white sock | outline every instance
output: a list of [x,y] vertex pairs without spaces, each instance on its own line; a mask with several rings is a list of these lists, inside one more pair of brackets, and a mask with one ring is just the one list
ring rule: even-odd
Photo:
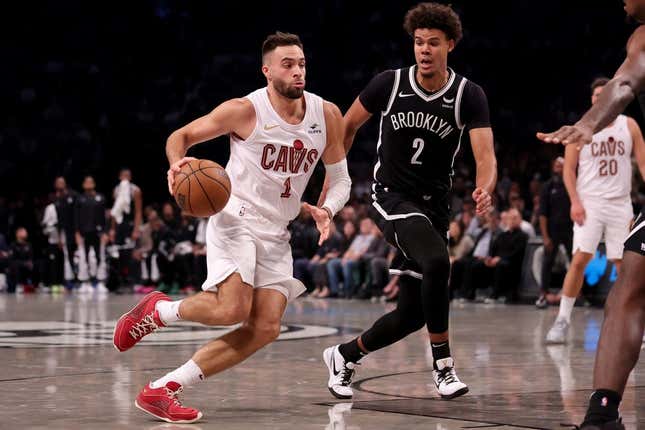
[[574,297],[568,297],[562,294],[559,309],[558,319],[564,319],[567,323],[571,323],[571,316],[572,310],[575,304],[576,298]]
[[191,359],[183,365],[162,377],[150,383],[150,388],[159,388],[164,386],[171,381],[179,383],[183,388],[194,384],[206,378],[205,377],[202,371],[196,363]]
[[159,314],[161,320],[166,326],[173,322],[179,321],[182,319],[179,313],[179,308],[182,300],[172,301],[163,300],[156,303],[155,307]]

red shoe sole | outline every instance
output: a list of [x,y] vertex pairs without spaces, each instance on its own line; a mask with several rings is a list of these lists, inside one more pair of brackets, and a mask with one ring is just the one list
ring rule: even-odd
[[122,320],[130,314],[139,308],[146,306],[148,302],[157,296],[161,296],[170,299],[163,293],[155,291],[149,294],[145,297],[136,305],[127,312],[122,315],[117,322],[114,329],[113,336],[113,346],[120,352],[126,351],[131,348],[120,349],[117,345],[117,333],[119,330]]
[[[164,412],[153,406],[149,406],[144,403],[144,406],[141,405],[137,399],[135,402],[135,406],[139,409],[158,419],[162,420],[169,423],[173,423],[184,424],[193,423],[197,421],[203,417],[202,413],[198,411],[198,415],[196,418],[188,420],[174,420],[166,415]],[[146,406],[150,408],[151,409],[147,409]]]

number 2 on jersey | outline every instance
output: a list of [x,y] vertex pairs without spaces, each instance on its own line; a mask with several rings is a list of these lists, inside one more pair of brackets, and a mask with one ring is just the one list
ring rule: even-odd
[[420,138],[415,138],[413,141],[412,145],[414,149],[417,149],[411,160],[411,164],[416,165],[422,165],[422,161],[419,161],[418,159],[422,152],[424,148],[424,140]]
[[283,192],[280,196],[282,198],[289,198],[291,195],[291,184],[290,177],[288,177],[284,182],[284,186],[285,188]]

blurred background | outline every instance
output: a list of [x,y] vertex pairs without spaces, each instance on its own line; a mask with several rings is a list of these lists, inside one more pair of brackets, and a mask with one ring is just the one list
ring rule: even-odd
[[[143,203],[157,208],[170,199],[166,187],[165,139],[173,130],[206,113],[228,98],[240,97],[266,84],[260,70],[260,46],[267,34],[280,30],[300,34],[307,58],[307,89],[337,104],[344,111],[374,75],[386,69],[411,65],[414,61],[411,38],[402,30],[403,15],[415,2],[407,1],[231,2],[145,0],[133,2],[92,2],[72,1],[20,3],[3,10],[0,49],[0,232],[12,240],[19,225],[27,228],[35,249],[47,241],[40,226],[45,206],[52,198],[54,177],[63,175],[69,187],[80,191],[84,175],[90,174],[96,179],[96,189],[107,197],[109,207],[121,167],[131,168],[133,181],[142,189]],[[450,67],[482,86],[488,96],[499,167],[499,207],[509,206],[509,192],[519,193],[523,201],[522,214],[530,223],[540,185],[550,177],[550,163],[564,149],[537,143],[535,131],[553,129],[564,123],[575,121],[590,104],[590,83],[596,76],[611,75],[625,56],[625,41],[636,25],[627,22],[620,0],[589,1],[452,1],[463,22],[464,38],[449,58]],[[376,121],[372,120],[359,134],[349,157],[354,186],[353,201],[365,201],[375,152]],[[474,171],[468,142],[464,142],[456,167],[454,211],[472,188]],[[227,138],[220,138],[191,150],[191,156],[210,158],[224,165],[228,156]],[[321,167],[310,184],[307,199],[315,201],[322,178]],[[633,198],[635,209],[643,203],[643,187],[638,183]],[[638,105],[627,110],[639,123],[643,122]]]

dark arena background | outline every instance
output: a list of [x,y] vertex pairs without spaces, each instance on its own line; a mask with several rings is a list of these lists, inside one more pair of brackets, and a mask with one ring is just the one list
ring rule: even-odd
[[[198,347],[237,328],[182,322],[155,332],[126,354],[113,349],[112,338],[116,320],[152,291],[162,291],[177,300],[195,296],[206,278],[206,220],[183,215],[167,191],[165,143],[172,132],[231,98],[242,97],[267,83],[261,72],[261,45],[266,36],[277,31],[299,34],[307,61],[306,89],[336,104],[344,114],[375,74],[414,65],[413,41],[403,28],[403,16],[417,1],[304,1],[262,2],[142,0],[129,2],[42,1],[5,4],[0,17],[0,342],[0,429],[357,429],[572,428],[583,420],[592,386],[593,366],[606,297],[618,275],[602,243],[585,270],[583,288],[574,308],[567,342],[554,344],[544,341],[556,317],[571,250],[564,246],[548,268],[551,280],[543,283],[544,240],[540,220],[554,160],[564,154],[563,146],[540,143],[534,134],[575,122],[590,107],[591,81],[600,76],[611,77],[625,57],[625,43],[638,24],[627,18],[621,1],[451,1],[463,24],[463,39],[448,57],[448,67],[480,85],[488,98],[498,172],[494,197],[495,213],[476,217],[471,194],[475,187],[475,164],[467,132],[454,165],[449,249],[455,249],[450,287],[450,344],[460,379],[469,386],[469,394],[447,401],[440,399],[434,386],[432,352],[426,328],[363,359],[353,380],[353,399],[338,400],[329,393],[323,349],[351,340],[396,306],[400,286],[387,270],[396,251],[368,221],[380,115],[375,115],[361,128],[347,157],[352,184],[351,199],[336,218],[339,249],[319,248],[315,222],[303,213],[289,225],[295,276],[305,284],[308,292],[288,303],[278,339],[240,364],[184,391],[181,401],[202,411],[205,417],[193,424],[163,423],[137,409],[134,402],[140,388],[185,362]],[[492,216],[504,230],[512,211],[520,214],[527,244],[512,259],[517,275],[506,280],[504,295],[495,294],[494,280],[472,276],[472,254]],[[627,429],[645,428],[645,371],[639,363],[629,378],[620,411]],[[68,189],[82,194],[87,175],[94,179],[100,208],[90,213],[69,204],[67,227],[58,204],[67,198],[55,178],[64,177]],[[227,164],[230,138],[223,136],[190,149],[188,155]],[[634,159],[631,198],[634,214],[645,204],[644,167]],[[96,247],[85,255],[69,245],[88,224],[98,224]],[[358,232],[369,235],[370,246],[348,267],[342,256]],[[323,183],[324,168],[319,162],[302,199],[315,205]],[[118,208],[124,168],[139,191],[127,197],[125,216]],[[119,231],[119,219],[136,214],[139,195],[141,220],[137,233]],[[624,112],[644,127],[642,110],[636,101]],[[568,209],[551,211],[570,223]]]

